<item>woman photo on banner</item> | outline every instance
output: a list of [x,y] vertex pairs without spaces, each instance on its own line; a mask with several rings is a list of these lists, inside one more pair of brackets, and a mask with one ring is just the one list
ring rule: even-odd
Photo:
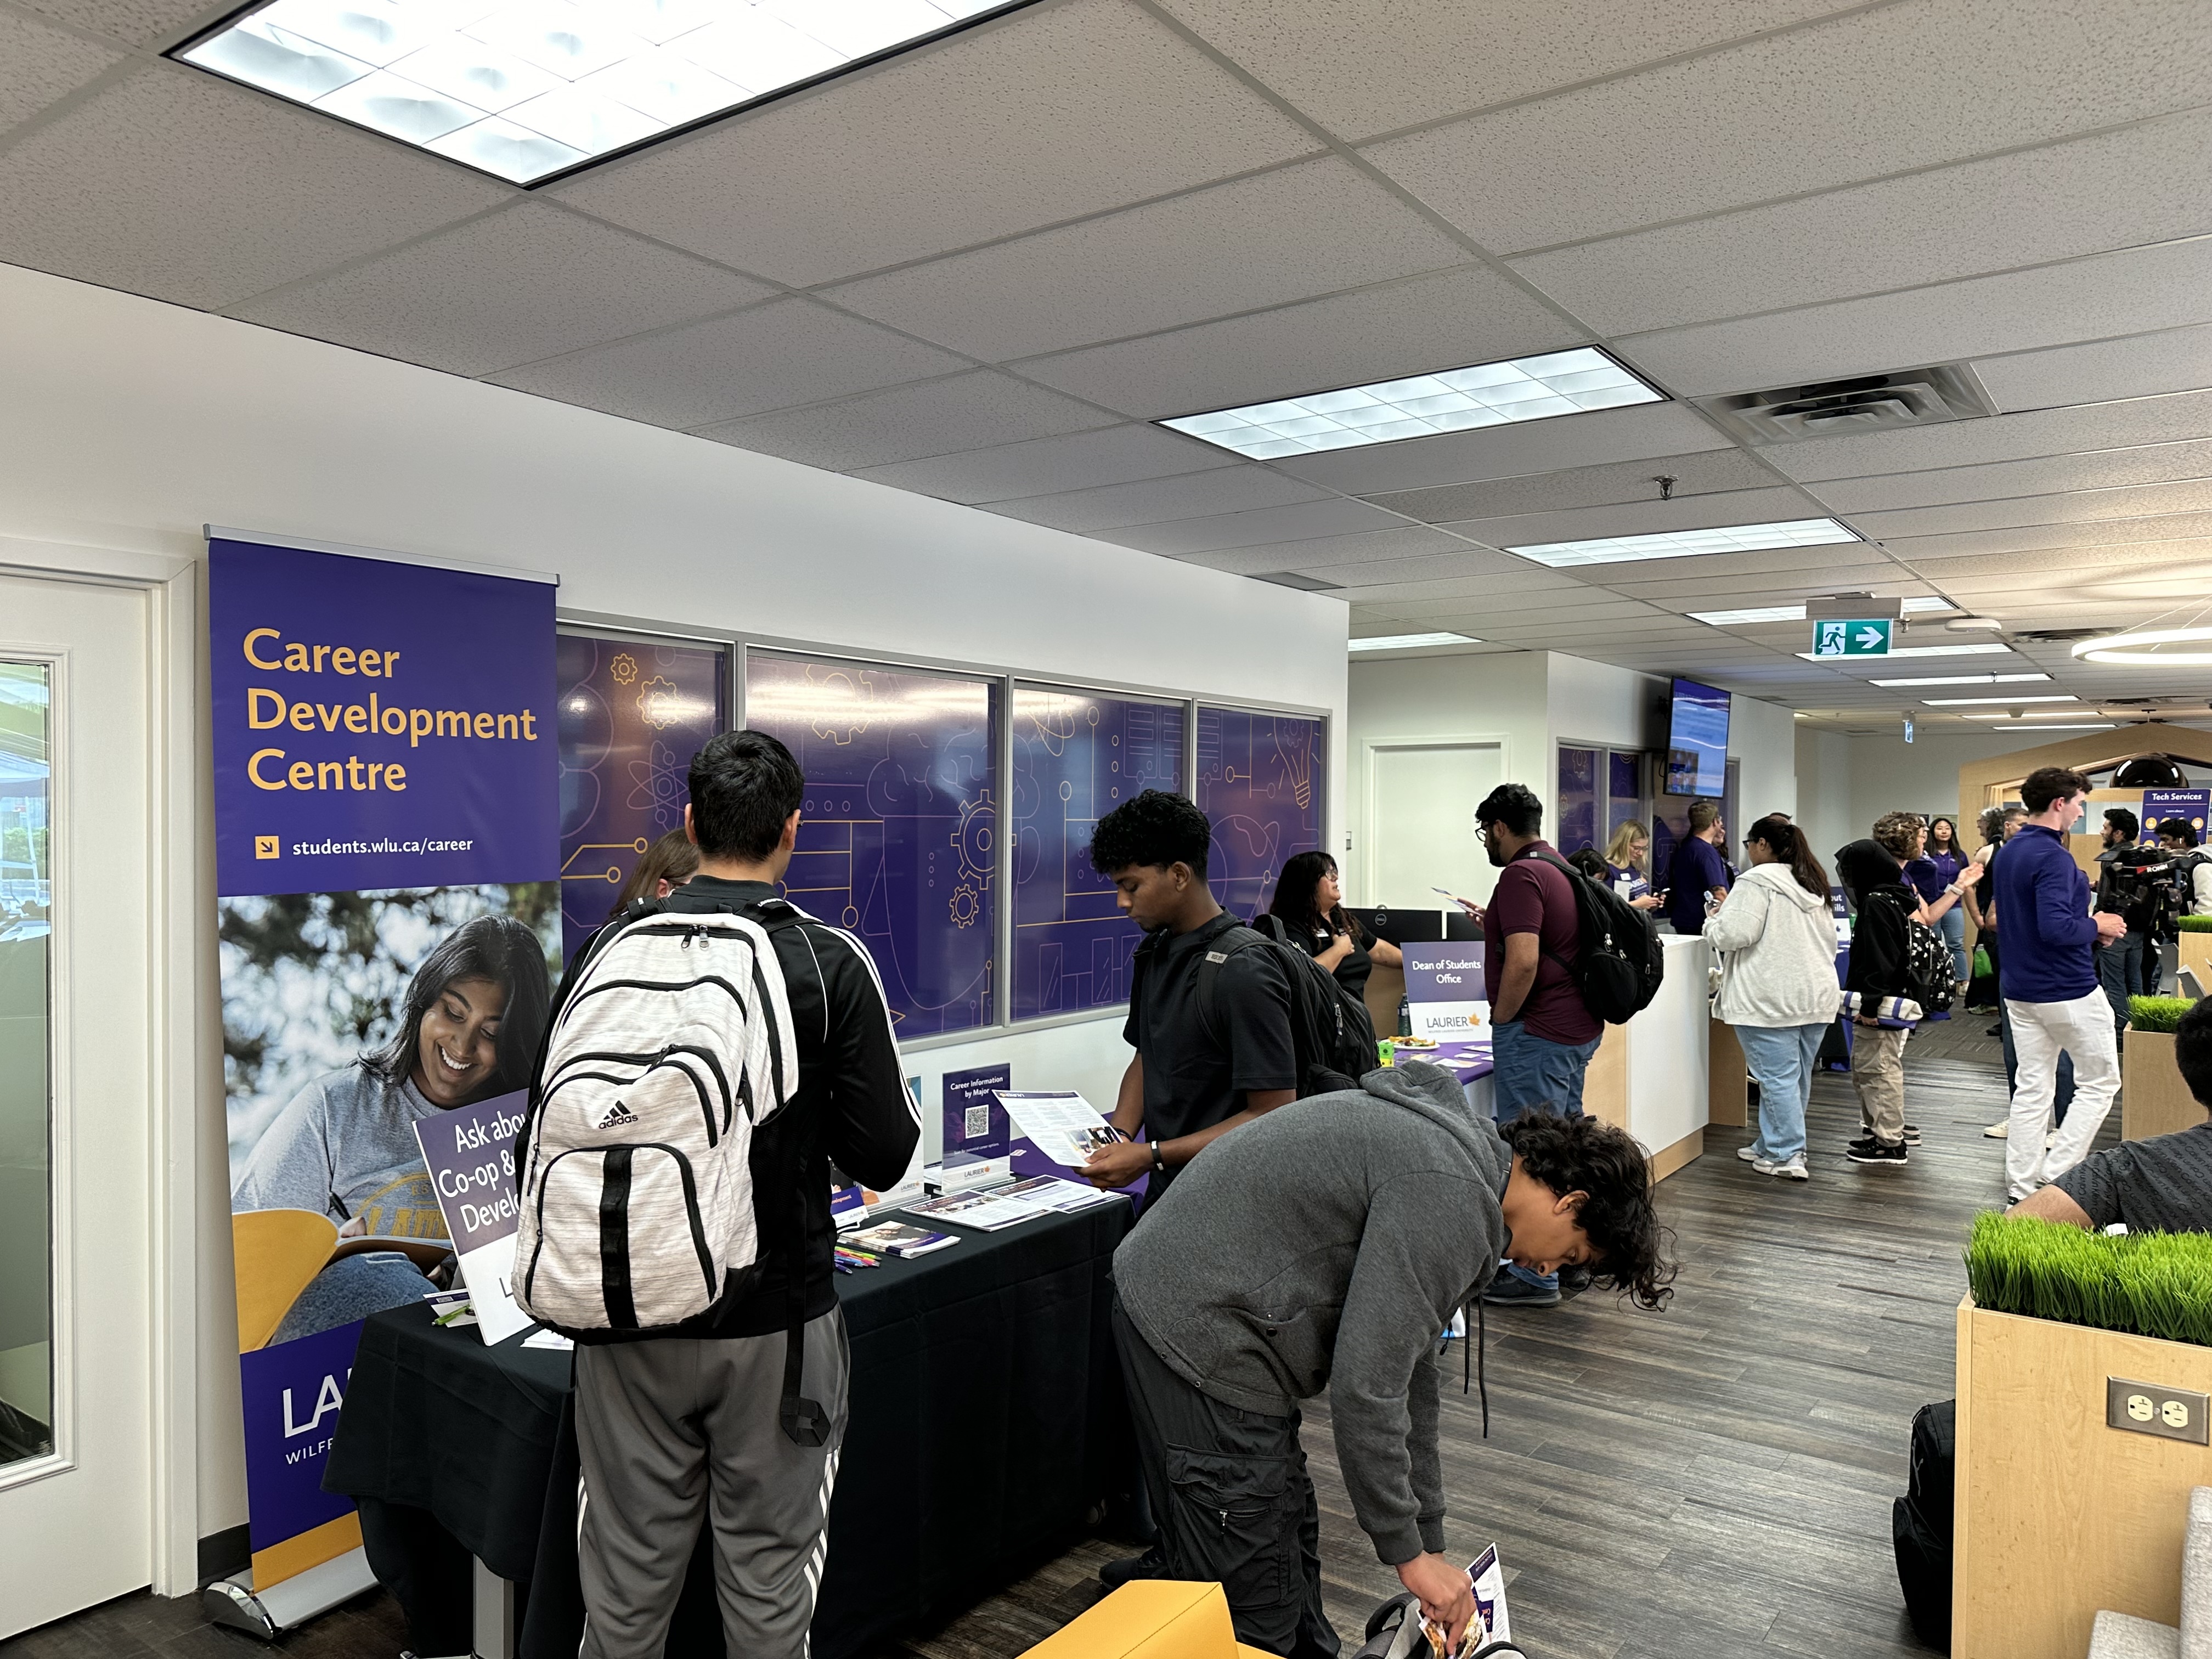
[[[548,1017],[550,990],[545,941],[514,915],[482,915],[465,922],[435,944],[407,983],[388,1039],[297,1091],[252,1146],[233,1189],[243,1347],[286,1342],[419,1300],[430,1286],[425,1272],[447,1252],[447,1231],[413,1129],[417,1120],[526,1087]],[[351,1241],[390,1241],[384,1249]]]

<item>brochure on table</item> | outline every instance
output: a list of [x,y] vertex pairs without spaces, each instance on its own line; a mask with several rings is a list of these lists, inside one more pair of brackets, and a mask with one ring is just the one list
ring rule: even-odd
[[1488,1005],[1484,997],[1484,944],[1479,940],[1437,943],[1410,943],[1402,946],[1407,996],[1413,1036],[1439,1042],[1485,1041],[1488,1036]]

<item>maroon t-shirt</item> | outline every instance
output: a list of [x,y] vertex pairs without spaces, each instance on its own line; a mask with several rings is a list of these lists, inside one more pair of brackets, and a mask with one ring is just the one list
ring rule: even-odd
[[1504,963],[1504,939],[1513,933],[1535,933],[1540,940],[1535,982],[1516,1016],[1528,1033],[1559,1043],[1582,1044],[1601,1036],[1604,1024],[1587,1010],[1566,967],[1578,954],[1579,925],[1574,892],[1565,874],[1539,855],[1559,856],[1548,844],[1539,840],[1525,848],[1501,872],[1485,913],[1485,975],[1486,994],[1494,1012]]

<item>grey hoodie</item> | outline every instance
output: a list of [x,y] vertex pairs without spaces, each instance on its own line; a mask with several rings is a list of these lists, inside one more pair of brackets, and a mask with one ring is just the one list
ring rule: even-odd
[[1434,1352],[1452,1313],[1492,1279],[1508,1237],[1500,1206],[1512,1154],[1491,1123],[1474,1114],[1457,1080],[1442,1069],[1413,1061],[1368,1073],[1360,1089],[1309,1097],[1280,1108],[1220,1139],[1193,1161],[1115,1255],[1116,1292],[1133,1327],[1167,1365],[1206,1395],[1245,1410],[1280,1417],[1328,1388],[1340,1461],[1358,1520],[1388,1565],[1443,1547],[1443,1488],[1437,1443],[1438,1388]]

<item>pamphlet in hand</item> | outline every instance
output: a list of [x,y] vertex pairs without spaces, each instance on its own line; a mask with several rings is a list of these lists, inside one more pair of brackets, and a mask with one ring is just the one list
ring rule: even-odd
[[959,1243],[957,1235],[938,1232],[901,1224],[886,1222],[868,1227],[849,1236],[846,1243],[852,1248],[872,1252],[878,1252],[904,1259],[921,1256]]
[[1467,1568],[1482,1628],[1480,1632],[1470,1630],[1467,1647],[1470,1650],[1482,1645],[1484,1642],[1510,1642],[1511,1638],[1502,1565],[1497,1547],[1492,1543]]
[[1054,1163],[1069,1169],[1081,1169],[1096,1152],[1130,1138],[1115,1127],[1076,1091],[1036,1092],[1000,1091],[997,1097],[1012,1121],[1015,1133],[1032,1144]]

